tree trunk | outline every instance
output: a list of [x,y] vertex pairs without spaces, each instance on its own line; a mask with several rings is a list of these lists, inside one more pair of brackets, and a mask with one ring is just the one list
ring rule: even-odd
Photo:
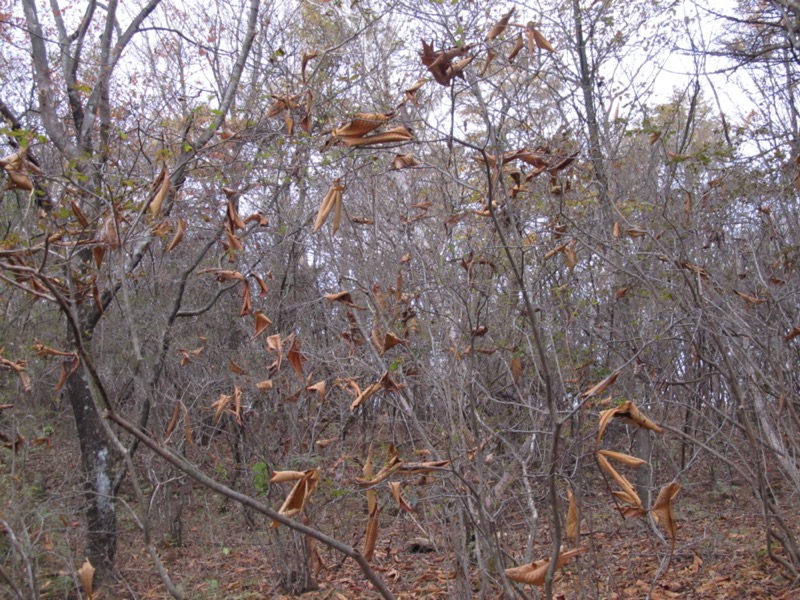
[[112,462],[112,449],[108,440],[90,390],[84,369],[80,368],[66,381],[66,392],[73,410],[80,447],[87,505],[87,526],[86,557],[96,569],[95,578],[100,579],[107,578],[113,571],[116,548],[116,511],[112,487],[114,476]]

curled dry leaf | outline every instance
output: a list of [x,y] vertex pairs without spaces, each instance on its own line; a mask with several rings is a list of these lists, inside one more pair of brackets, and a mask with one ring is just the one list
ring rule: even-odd
[[270,483],[282,483],[290,481],[296,481],[301,479],[305,476],[305,472],[295,471],[274,471],[270,479]]
[[[288,517],[292,517],[302,513],[309,500],[311,495],[316,488],[321,477],[321,471],[318,469],[309,469],[303,473],[303,476],[297,480],[293,488],[279,510],[279,514]],[[271,527],[276,528],[281,525],[274,520]]]
[[88,599],[93,600],[95,597],[93,590],[93,579],[95,571],[96,570],[88,559],[84,559],[86,560],[77,572],[78,577],[85,592]]
[[583,399],[587,399],[605,392],[609,387],[615,383],[621,371],[618,370],[598,383],[594,385],[582,393],[581,396]]
[[7,190],[19,189],[23,191],[33,191],[34,187],[33,183],[27,173],[32,173],[38,175],[42,174],[41,168],[26,159],[24,152],[17,152],[0,159],[0,167],[6,171],[8,177]]
[[332,132],[335,136],[342,137],[361,137],[379,128],[393,117],[395,113],[363,113],[359,114],[351,121],[347,124],[334,129]]
[[406,168],[410,168],[418,166],[422,164],[419,160],[417,160],[411,152],[406,154],[396,154],[394,159],[392,163],[392,169],[397,170]]
[[346,291],[340,291],[340,292],[329,294],[325,294],[325,298],[331,302],[340,302],[348,306],[357,310],[366,310],[366,307],[360,306],[355,304],[352,297],[351,293]]
[[633,468],[637,468],[648,463],[646,461],[637,457],[622,453],[608,450],[600,450],[599,453],[609,459],[615,460]]
[[334,235],[338,229],[340,222],[342,199],[342,193],[346,188],[341,183],[341,179],[336,179],[332,184],[322,202],[318,211],[313,230],[313,232],[317,232],[325,222],[332,211],[335,211],[335,216],[333,230]]
[[389,489],[393,497],[397,503],[400,509],[406,512],[413,513],[414,509],[408,504],[402,496],[401,489],[401,482],[388,482]]
[[326,392],[326,382],[323,380],[311,385],[306,387],[306,391],[311,392],[316,392],[320,401],[320,402],[324,401]]
[[536,29],[533,30],[533,35],[536,46],[541,49],[545,50],[551,53],[555,51],[549,41]]
[[627,422],[659,433],[663,432],[663,429],[647,417],[630,401],[625,401],[618,406],[601,412],[600,417],[598,431],[597,446],[599,444],[612,418],[618,417],[623,419]]
[[524,46],[523,38],[521,34],[516,37],[514,45],[508,57],[508,61],[512,64]]
[[413,134],[406,127],[401,125],[383,132],[364,137],[357,137],[353,136],[341,137],[341,141],[348,147],[354,147],[388,143],[409,141],[413,139]]
[[[513,581],[524,584],[540,586],[544,585],[547,573],[550,563],[550,559],[543,559],[526,565],[505,569],[505,573],[508,578]],[[578,549],[568,550],[560,553],[556,562],[556,569],[561,568],[569,559],[587,552],[588,548],[583,547]]]
[[184,236],[187,224],[183,218],[179,218],[173,237],[169,244],[167,248],[167,252],[171,251],[180,244]]
[[579,531],[579,522],[578,507],[571,489],[567,487],[567,491],[569,503],[567,518],[567,525],[566,530],[567,538],[574,544],[576,545]]
[[485,39],[489,41],[493,40],[503,33],[509,23],[510,19],[515,11],[513,6],[499,21],[494,24],[488,33]]
[[387,460],[385,464],[377,474],[373,477],[356,478],[355,482],[362,488],[366,488],[373,487],[386,480],[402,466],[403,462],[399,457],[398,452],[392,443],[387,450]]
[[254,314],[255,320],[255,332],[251,339],[251,340],[256,338],[268,328],[272,323],[270,319],[264,314],[260,311],[256,311]]
[[164,201],[170,189],[171,181],[169,173],[165,165],[161,171],[153,184],[148,208],[152,217],[156,218],[160,215]]
[[641,500],[630,482],[613,468],[605,456],[599,453],[596,456],[598,463],[603,471],[604,471],[614,479],[622,489],[624,496],[619,495],[615,493],[615,496],[622,499],[636,509],[642,509],[642,504]]
[[665,529],[674,544],[677,531],[677,523],[675,518],[673,500],[680,490],[681,486],[677,481],[673,481],[662,488],[659,493],[656,501],[651,510],[658,521]]

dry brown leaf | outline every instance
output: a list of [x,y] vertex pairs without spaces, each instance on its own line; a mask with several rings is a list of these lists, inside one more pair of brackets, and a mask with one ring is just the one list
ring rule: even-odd
[[289,350],[287,354],[287,359],[297,375],[302,381],[303,377],[303,363],[309,360],[300,352],[301,342],[299,339],[293,339]]
[[325,294],[325,298],[331,302],[340,302],[348,306],[357,310],[366,310],[366,307],[356,305],[353,301],[351,293],[346,291],[340,291],[340,292],[329,294]]
[[[506,576],[511,580],[520,583],[531,585],[544,586],[549,564],[550,566],[550,559],[542,559],[544,560],[535,561],[527,565],[505,569]],[[561,568],[569,559],[587,552],[588,548],[583,547],[578,549],[568,550],[560,553],[556,562],[556,569]]]
[[341,183],[341,179],[336,179],[331,185],[322,202],[318,211],[313,229],[313,232],[317,232],[326,221],[331,212],[335,210],[339,217],[334,224],[333,233],[335,234],[338,229],[341,211],[342,199],[342,193],[346,188]]
[[609,450],[599,450],[599,453],[606,457],[606,458],[615,460],[633,468],[637,468],[648,463],[646,461],[637,457],[622,453]]
[[175,405],[174,409],[165,431],[164,437],[169,439],[172,434],[176,428],[181,413],[182,407],[185,408],[182,402],[178,401]]
[[626,401],[618,407],[619,411],[615,416],[623,419],[626,423],[635,425],[658,433],[662,433],[663,429],[645,415],[630,401]]
[[487,41],[493,40],[503,33],[509,23],[510,19],[515,11],[513,6],[499,21],[494,24],[488,33],[485,39]]
[[324,401],[326,392],[326,381],[322,380],[312,385],[306,387],[306,391],[312,392],[316,392],[320,401],[320,402]]
[[187,224],[183,218],[179,218],[178,223],[176,227],[175,232],[172,239],[168,245],[166,252],[171,251],[180,244],[184,236]]
[[351,121],[347,124],[334,129],[332,133],[337,136],[342,137],[362,137],[371,132],[379,128],[393,117],[395,113],[363,113],[359,114]]
[[677,481],[673,481],[662,488],[659,493],[655,503],[652,508],[651,511],[657,519],[659,523],[663,526],[674,544],[677,531],[677,523],[675,518],[673,500],[680,490],[681,486]]
[[515,43],[508,57],[508,62],[513,63],[515,59],[518,55],[524,46],[523,36],[520,34],[515,38]]
[[266,380],[256,383],[256,386],[259,391],[265,392],[270,390],[273,389],[273,382],[270,378],[270,380]]
[[603,393],[612,385],[613,385],[619,376],[621,371],[618,370],[598,383],[594,385],[582,393],[581,396],[584,400]]
[[414,509],[408,504],[402,496],[401,489],[401,482],[388,482],[389,489],[393,497],[397,503],[400,509],[406,512],[413,513]]
[[254,314],[255,322],[255,332],[251,339],[254,339],[264,332],[272,323],[270,319],[264,314],[260,311],[256,311]]
[[450,466],[450,460],[442,460],[440,461],[433,461],[409,463],[403,463],[400,467],[398,471],[404,475],[427,474],[437,472]]
[[308,53],[304,53],[302,57],[301,70],[301,77],[303,82],[307,81],[306,80],[306,68],[309,61],[317,57],[317,53],[315,50]]
[[567,488],[569,504],[567,519],[566,533],[567,537],[573,544],[577,544],[579,529],[579,522],[578,507],[571,489]]
[[229,369],[232,373],[242,375],[242,374],[246,374],[246,370],[241,367],[233,361],[234,360],[229,359]]
[[401,125],[383,132],[364,137],[348,136],[342,136],[341,141],[348,147],[354,147],[388,143],[409,141],[413,139],[413,134],[406,127]]
[[616,471],[602,454],[598,453],[596,456],[598,463],[603,471],[604,471],[614,479],[622,489],[625,495],[626,500],[629,504],[638,509],[642,509],[642,505],[641,500],[630,482],[623,476]]
[[383,387],[379,381],[372,384],[359,393],[359,394],[353,401],[350,406],[351,412],[360,406]]
[[243,294],[242,305],[240,312],[240,316],[245,316],[252,313],[251,293],[249,285],[245,280],[242,285],[243,285],[242,296]]
[[421,165],[422,163],[416,159],[412,153],[408,153],[406,154],[396,154],[394,159],[392,163],[392,169],[397,170],[415,167]]
[[93,590],[93,579],[95,571],[96,570],[88,559],[84,559],[86,560],[77,572],[78,577],[85,592],[88,600],[93,600],[95,597]]
[[[377,474],[373,477],[356,478],[355,481],[360,487],[365,488],[373,487],[387,479],[393,474],[402,466],[403,462],[399,457],[398,453],[393,444],[390,444],[387,453],[387,460],[385,464]],[[366,472],[366,463],[364,472]]]
[[[303,511],[309,500],[311,495],[316,488],[321,477],[321,471],[318,469],[309,469],[303,473],[303,475],[296,483],[279,510],[279,514],[288,517],[292,517],[299,514]],[[274,520],[271,527],[276,528],[281,525]]]
[[170,189],[171,181],[169,173],[165,165],[161,170],[152,187],[151,198],[148,208],[152,217],[156,218],[160,215],[164,201]]
[[282,483],[292,481],[296,481],[301,479],[305,476],[305,472],[286,470],[288,471],[274,471],[270,479],[270,483]]
[[555,51],[549,41],[536,29],[533,30],[533,35],[536,46],[541,49],[545,50],[551,53]]

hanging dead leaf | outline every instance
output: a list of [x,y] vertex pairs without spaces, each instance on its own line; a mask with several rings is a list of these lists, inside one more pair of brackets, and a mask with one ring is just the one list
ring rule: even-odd
[[243,294],[242,306],[240,310],[240,316],[245,316],[252,313],[251,294],[249,284],[245,281],[243,281],[243,285],[242,296]]
[[254,314],[255,322],[255,332],[251,339],[252,340],[254,339],[264,332],[272,323],[270,319],[260,311],[256,311]]
[[93,579],[95,571],[96,570],[88,559],[84,559],[86,560],[77,572],[78,577],[85,592],[88,600],[94,600],[95,596],[93,590]]
[[302,381],[303,377],[302,370],[303,368],[303,363],[309,360],[302,353],[300,350],[301,346],[301,341],[298,339],[293,339],[289,350],[287,354],[287,359],[295,372]]
[[301,69],[301,77],[303,82],[306,83],[306,69],[308,62],[317,57],[317,53],[315,50],[308,53],[304,53],[302,56]]
[[181,412],[182,402],[178,401],[175,405],[170,420],[167,425],[165,432],[164,437],[168,440],[176,428]]
[[649,142],[651,145],[656,143],[660,138],[661,137],[661,133],[660,131],[656,131],[649,134]]
[[363,404],[373,395],[377,392],[383,387],[379,381],[370,385],[362,391],[359,394],[353,401],[350,406],[351,412]]
[[253,278],[256,282],[259,288],[259,297],[265,297],[268,293],[269,289],[263,278],[256,274],[251,273],[247,276]]
[[613,468],[605,456],[597,452],[596,458],[602,470],[612,477],[622,489],[624,496],[626,502],[635,508],[642,509],[642,505],[641,500],[630,482]]
[[162,207],[170,188],[171,182],[170,176],[166,166],[163,166],[161,171],[152,186],[151,191],[151,198],[148,203],[148,208],[152,218],[157,218],[161,213]]
[[379,128],[394,117],[394,112],[389,113],[363,113],[359,114],[351,121],[347,124],[331,130],[333,134],[340,137],[362,137],[371,132]]
[[[317,232],[325,222],[332,211],[335,211],[340,214],[342,201],[342,193],[346,188],[341,183],[341,179],[335,179],[323,200],[318,212],[312,232]],[[335,222],[333,231],[334,235],[338,229],[338,223]]]
[[569,505],[567,517],[567,522],[566,533],[567,537],[573,544],[577,544],[579,529],[579,521],[578,508],[571,488],[567,488],[567,490]]
[[301,479],[305,476],[306,472],[296,471],[274,471],[270,479],[270,483],[282,483],[292,481],[297,481]]
[[24,152],[17,152],[0,159],[0,167],[7,172],[8,180],[6,188],[10,190],[17,189],[29,192],[33,191],[34,187],[33,183],[28,174],[31,173],[38,175],[42,174],[41,169],[33,163],[27,160]]
[[640,412],[638,408],[630,401],[626,401],[613,408],[601,412],[598,429],[597,445],[599,445],[605,431],[612,418],[617,417],[621,418],[630,423],[659,433],[663,431],[661,427],[656,424]]
[[404,475],[429,474],[437,472],[447,468],[450,466],[450,461],[446,460],[442,460],[440,461],[414,462],[415,463],[403,463],[399,468],[398,472]]
[[514,45],[508,57],[508,61],[512,64],[524,46],[523,36],[520,33],[515,39]]
[[396,154],[392,164],[392,169],[397,170],[415,167],[421,165],[422,163],[416,159],[412,153],[406,154]]
[[534,40],[537,47],[552,53],[556,52],[550,43],[541,33],[538,29],[534,29],[533,34]]
[[244,230],[246,227],[245,222],[241,218],[233,198],[228,198],[226,212],[227,220],[231,230],[234,231],[238,229]]
[[402,496],[401,489],[401,482],[388,482],[389,489],[392,496],[395,500],[398,505],[399,509],[409,513],[413,513],[414,509],[408,504]]
[[383,132],[363,137],[349,136],[341,137],[341,141],[348,147],[355,147],[409,141],[413,140],[413,136],[412,132],[402,125]]
[[[311,495],[316,488],[321,477],[321,471],[318,469],[308,469],[296,483],[279,510],[279,514],[288,517],[292,517],[302,513],[309,500]],[[281,525],[274,520],[271,527],[276,528]]]
[[356,478],[355,481],[360,487],[364,488],[373,487],[386,480],[400,468],[403,463],[399,456],[397,451],[393,444],[390,444],[387,453],[387,460],[385,464],[377,474],[373,477]]
[[73,200],[70,203],[71,209],[77,220],[82,227],[88,227],[89,221],[83,212],[78,204]]
[[583,399],[587,399],[605,392],[609,387],[615,383],[621,372],[619,369],[598,383],[594,385],[582,393],[581,396]]
[[510,19],[515,11],[513,6],[499,21],[494,24],[488,33],[485,39],[487,41],[493,40],[503,33],[509,23]]
[[[453,77],[458,74],[452,63],[453,59],[466,55],[470,49],[475,46],[471,44],[460,47],[453,47],[449,49],[438,52],[434,51],[433,46],[422,40],[423,48],[421,54],[422,63],[426,66],[433,76],[435,81],[441,85],[448,87],[452,81]],[[473,57],[469,57],[465,62],[461,60],[461,71]]]
[[677,481],[673,481],[665,486],[661,489],[651,511],[658,521],[664,528],[672,541],[674,546],[677,531],[677,522],[675,517],[673,500],[681,489],[680,485]]
[[419,107],[416,95],[418,91],[423,85],[430,80],[426,78],[420,78],[410,87],[404,90],[404,98],[400,105],[401,106],[406,102],[410,101],[415,107]]
[[180,244],[184,236],[187,224],[183,218],[179,218],[173,237],[167,247],[166,251],[169,252],[171,251]]
[[[520,583],[531,585],[541,586],[545,585],[545,580],[550,563],[550,559],[542,559],[523,566],[509,568],[505,569],[506,576],[511,580]],[[583,547],[578,549],[568,550],[560,553],[556,562],[556,569],[561,568],[569,559],[587,552],[588,548]]]
[[326,392],[326,382],[323,380],[311,385],[306,387],[306,391],[311,392],[316,392],[318,396],[320,402],[324,401]]
[[514,356],[511,361],[511,367],[512,379],[517,386],[519,383],[522,372],[522,361],[518,356]]
[[606,458],[615,460],[633,468],[637,468],[643,465],[648,464],[646,460],[626,454],[609,450],[599,450],[599,453],[606,457]]
[[528,51],[531,56],[535,56],[536,44],[534,33],[536,31],[534,22],[530,21],[526,24],[525,32],[526,38]]
[[360,306],[354,303],[350,292],[344,291],[339,292],[330,294],[325,294],[325,298],[332,302],[340,302],[348,306],[357,310],[366,310],[366,307]]

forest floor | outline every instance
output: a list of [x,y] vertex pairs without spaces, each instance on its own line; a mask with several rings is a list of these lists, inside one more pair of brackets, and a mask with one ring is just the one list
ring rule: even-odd
[[[655,535],[645,519],[622,519],[611,507],[606,490],[597,485],[581,499],[584,515],[580,544],[590,550],[558,570],[554,584],[555,598],[566,599],[672,599],[763,599],[786,600],[800,598],[800,584],[790,581],[767,555],[761,511],[748,486],[733,475],[711,477],[708,468],[698,467],[685,476],[675,505],[679,529],[670,564],[659,574],[669,555],[669,547]],[[194,484],[183,488],[182,544],[169,543],[169,515],[154,495],[154,539],[166,569],[192,600],[234,600],[290,597],[282,592],[283,570],[275,557],[291,556],[292,536],[286,528],[274,529],[265,517],[246,515],[242,508]],[[398,599],[455,598],[455,555],[446,547],[451,531],[442,520],[426,521],[422,502],[412,514],[400,511],[385,489],[380,496],[383,509],[373,566]],[[50,469],[48,512],[35,531],[44,550],[39,560],[42,598],[78,598],[73,571],[80,564],[83,524],[78,453],[70,440],[31,450],[24,467],[29,473]],[[121,492],[117,581],[103,586],[96,598],[104,600],[128,598],[142,600],[169,598],[134,524],[130,508],[137,508],[128,483]],[[330,488],[317,490],[309,508],[314,525],[347,544],[363,547],[365,512],[364,492],[352,489],[339,498]],[[318,549],[323,565],[317,576],[318,589],[301,595],[305,600],[379,598],[354,562],[319,544]],[[525,517],[517,514],[500,523],[507,567],[520,563],[524,551]],[[800,523],[800,504],[779,489],[774,496],[789,523]],[[550,552],[546,512],[541,508],[535,558],[546,558]],[[143,483],[153,490],[146,473],[156,461],[139,450]],[[260,500],[278,507],[289,488],[274,489]],[[210,460],[204,469],[223,480],[230,474]],[[478,571],[473,566],[469,585],[478,598],[481,584]],[[176,481],[160,483],[175,499],[181,493]],[[519,588],[528,598],[543,598],[542,590],[523,586]],[[252,470],[238,481],[252,493]],[[414,546],[411,541],[427,537],[431,547]],[[502,597],[499,585],[485,595],[489,598]],[[354,464],[351,475],[360,476]],[[65,567],[71,559],[73,570]]]

